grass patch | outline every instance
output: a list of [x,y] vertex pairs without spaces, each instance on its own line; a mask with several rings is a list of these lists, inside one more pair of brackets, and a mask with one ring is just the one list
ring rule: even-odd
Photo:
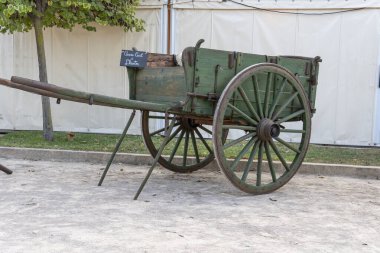
[[[34,148],[55,149],[74,150],[97,151],[111,152],[118,140],[119,135],[109,134],[96,134],[76,133],[73,139],[69,140],[66,132],[55,132],[53,143],[42,140],[42,131],[15,131],[5,135],[0,138],[0,146],[9,147]],[[358,148],[336,147],[317,145],[310,145],[309,150],[304,161],[307,162],[343,164],[363,165],[380,166],[380,148]],[[148,152],[144,144],[142,136],[128,135],[120,148],[120,152],[135,153],[142,153],[147,154]],[[206,154],[207,152],[200,143],[199,148],[200,154]],[[231,158],[237,150],[232,149],[228,151]],[[163,153],[170,154],[171,147],[167,147]],[[182,150],[178,150],[177,156],[181,154]],[[208,141],[210,146],[212,146],[211,141]],[[155,141],[160,142],[159,138]],[[274,159],[277,157],[272,155]],[[190,155],[192,153],[190,149]]]
[[[10,147],[33,148],[54,149],[71,150],[94,151],[98,151],[111,152],[115,146],[119,138],[119,135],[109,134],[98,134],[76,133],[72,140],[69,140],[67,132],[54,132],[54,141],[51,142],[43,140],[41,131],[15,131],[7,134],[0,138],[0,146]],[[139,153],[145,151],[142,153],[147,153],[142,136],[128,135],[120,148],[120,152]]]

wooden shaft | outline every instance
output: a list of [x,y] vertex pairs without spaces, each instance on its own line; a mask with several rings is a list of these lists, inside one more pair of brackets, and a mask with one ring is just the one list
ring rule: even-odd
[[112,107],[127,109],[148,110],[148,111],[165,112],[172,108],[182,106],[177,103],[174,103],[170,105],[166,104],[162,104],[138,101],[112,97],[84,92],[74,90],[60,87],[52,84],[39,82],[34,80],[18,77],[12,77],[11,81],[3,79],[0,79],[0,84],[2,84],[13,88],[20,89],[28,91],[39,94],[43,93],[43,95],[49,93],[53,97],[55,97],[83,103],[107,106]]
[[13,173],[13,171],[0,164],[0,170],[6,173],[6,174],[10,174],[9,175]]

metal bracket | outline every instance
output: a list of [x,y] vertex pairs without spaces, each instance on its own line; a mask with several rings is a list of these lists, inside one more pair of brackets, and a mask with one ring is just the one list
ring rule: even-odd
[[322,62],[322,58],[320,56],[316,56],[314,59],[314,62],[318,63]]
[[[189,62],[190,60],[192,61],[194,66],[194,70],[193,77],[194,87],[198,85],[200,81],[199,80],[199,76],[196,76],[196,72],[199,70],[196,67],[196,66],[198,51],[201,45],[205,40],[203,39],[201,39],[196,43],[194,52],[193,53],[193,57],[195,58],[191,59],[189,56]],[[191,66],[193,65],[188,64]],[[190,57],[190,54],[189,55]]]
[[189,50],[190,51],[187,51],[188,60],[188,64],[191,68],[193,65],[193,53]]
[[311,64],[308,62],[307,61],[305,65],[305,69],[304,73],[306,76],[311,74]]
[[165,112],[165,137],[168,136],[169,132],[168,134],[169,124],[169,110],[168,108]]
[[317,79],[317,77],[315,73],[316,72],[318,72],[319,64],[319,62],[323,62],[322,61],[321,57],[317,56],[316,56],[313,61],[313,65],[317,66],[315,67],[315,71],[314,73],[311,73],[310,78],[308,80],[312,86],[314,86],[318,84]]
[[188,92],[187,95],[191,97],[194,97],[206,99],[210,101],[219,101],[217,100],[221,97],[216,94],[217,93],[210,92],[205,95],[204,94],[200,94]]
[[198,86],[200,82],[200,80],[199,76],[196,76],[195,79],[194,84],[195,82],[195,86]]
[[269,57],[271,58],[267,57],[269,58],[269,63],[277,64],[278,62],[278,58],[276,57]]
[[207,93],[208,100],[211,101],[218,101],[219,97],[216,93]]
[[235,67],[236,57],[236,52],[231,52],[230,54],[229,52],[228,59],[228,68],[231,69]]
[[195,46],[196,49],[199,49],[202,43],[206,42],[205,41],[204,39],[200,39],[200,41],[199,39]]
[[218,63],[218,66],[217,64],[215,68],[215,72],[214,87],[214,93],[216,93],[217,86],[218,80],[218,74],[220,70],[224,70],[223,69]]

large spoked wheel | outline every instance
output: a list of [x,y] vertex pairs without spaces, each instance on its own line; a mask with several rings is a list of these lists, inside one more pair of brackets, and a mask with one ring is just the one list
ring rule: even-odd
[[[169,120],[176,119],[176,121],[171,135],[162,155],[158,161],[162,166],[174,172],[186,173],[195,171],[204,167],[214,160],[214,156],[211,143],[206,138],[213,134],[211,131],[201,124],[196,123],[195,120],[182,116],[170,115]],[[144,141],[149,151],[153,157],[155,157],[161,144],[164,139],[165,128],[164,123],[165,117],[163,116],[154,115],[154,113],[147,111],[143,111],[142,116],[142,130]],[[156,131],[157,125],[163,126]],[[157,124],[160,120],[161,124]],[[174,157],[180,155],[180,157]]]
[[[271,192],[283,186],[292,178],[299,168],[305,156],[309,144],[311,128],[311,114],[308,99],[300,82],[293,74],[286,69],[276,64],[264,63],[251,66],[238,73],[230,82],[219,99],[214,117],[213,130],[214,134],[213,141],[216,158],[219,166],[229,180],[239,189],[250,194],[263,194]],[[234,130],[229,133],[227,142],[223,144],[221,132],[227,129]]]

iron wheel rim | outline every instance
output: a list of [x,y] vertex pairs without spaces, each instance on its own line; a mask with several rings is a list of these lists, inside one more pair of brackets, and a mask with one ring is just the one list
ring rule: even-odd
[[[310,106],[306,95],[301,83],[293,74],[286,69],[276,64],[263,63],[250,66],[242,71],[232,79],[223,92],[218,102],[214,117],[213,130],[214,134],[213,141],[216,159],[221,170],[232,183],[236,187],[245,192],[252,194],[262,194],[274,191],[286,184],[294,175],[298,170],[302,163],[307,151],[310,139],[311,125],[311,117]],[[221,141],[220,133],[226,126],[223,125],[226,115],[227,108],[234,108],[229,105],[232,97],[238,93],[246,105],[247,101],[243,99],[245,91],[243,85],[245,82],[249,83],[252,78],[252,86],[255,86],[254,77],[267,72],[268,80],[270,80],[270,72],[276,78],[285,80],[283,88],[289,85],[294,91],[286,101],[297,98],[302,108],[303,112],[296,116],[292,117],[292,113],[284,117],[280,107],[274,103],[279,100],[276,96],[276,90],[271,91],[270,82],[267,80],[264,101],[256,100],[260,103],[250,103],[256,112],[252,112],[249,117],[254,120],[245,119],[248,123],[246,128],[252,127],[251,131],[246,132],[248,142],[235,158],[232,163],[228,161],[224,145]],[[260,122],[267,118],[280,126],[292,120],[297,116],[301,118],[302,129],[281,129],[278,138],[275,133],[270,139],[264,134],[258,136],[258,127]],[[248,160],[246,162],[242,175],[234,167],[237,159],[247,146],[249,146],[243,156],[250,151]],[[299,137],[298,147],[294,148],[292,143],[288,143],[281,138],[281,133],[290,133],[298,131]],[[290,163],[286,160],[277,147],[280,144],[289,149],[294,149],[295,155]],[[272,182],[267,182],[263,183],[262,181],[264,154],[266,163],[269,168],[269,172]],[[273,162],[273,152],[280,161],[280,165],[276,164],[284,169],[279,177]],[[251,170],[256,171],[256,179],[247,182],[248,175],[253,174]],[[253,90],[260,90],[257,85]],[[254,160],[257,155],[257,161],[255,166]],[[257,104],[261,104],[261,110]],[[263,128],[265,131],[268,132],[267,128]],[[283,94],[277,90],[278,94]],[[247,110],[251,112],[247,105]],[[276,147],[279,154],[275,151]],[[243,87],[243,93],[240,91]],[[268,103],[272,100],[272,104]],[[230,143],[238,139],[228,142]],[[236,109],[229,109],[233,111]]]

